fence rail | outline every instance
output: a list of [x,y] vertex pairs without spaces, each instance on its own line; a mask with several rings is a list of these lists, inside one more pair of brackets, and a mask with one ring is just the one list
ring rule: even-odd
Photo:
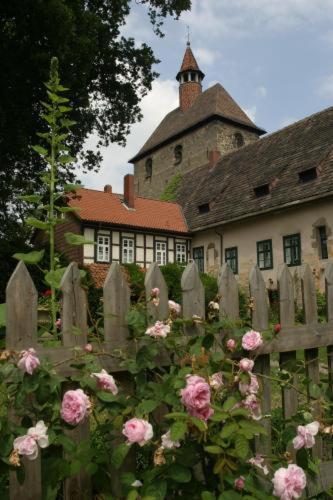
[[[280,323],[282,329],[275,338],[263,345],[256,360],[255,371],[261,377],[263,390],[262,407],[264,416],[271,413],[271,383],[268,377],[271,369],[271,354],[280,353],[280,366],[296,357],[296,350],[304,350],[309,379],[316,384],[319,380],[318,348],[327,348],[328,372],[331,388],[333,384],[333,262],[329,262],[325,269],[327,313],[327,323],[318,323],[315,284],[309,264],[302,266],[301,278],[303,307],[305,315],[305,324],[295,325],[294,285],[289,268],[285,265],[281,266],[278,276]],[[62,346],[47,349],[38,340],[37,315],[37,291],[24,263],[20,261],[9,281],[6,293],[6,348],[17,350],[34,347],[40,356],[45,356],[54,363],[58,363],[58,372],[67,377],[76,371],[70,365],[75,347],[85,345],[87,341],[87,310],[86,295],[80,284],[80,275],[77,263],[70,263],[61,281],[62,303]],[[117,348],[131,351],[133,345],[128,339],[129,333],[125,317],[130,307],[130,288],[118,263],[112,263],[103,287],[104,325],[104,341],[102,347],[107,355],[100,357],[103,367],[119,375],[123,370],[118,359],[108,355]],[[183,316],[190,319],[193,315],[205,317],[205,301],[204,290],[196,264],[192,262],[185,269],[181,280]],[[15,472],[10,474],[10,500],[38,500],[42,499],[41,474],[41,460],[24,461],[26,472],[24,484],[17,481]],[[267,291],[263,277],[258,267],[254,266],[250,273],[249,284],[252,307],[252,327],[257,330],[267,330],[269,320]],[[239,317],[239,300],[238,283],[229,266],[224,263],[218,278],[218,286],[221,318],[227,315],[235,320]],[[148,313],[153,320],[165,320],[168,314],[168,288],[157,264],[153,263],[146,274],[145,285],[147,297],[154,286],[160,288],[160,302],[157,308],[148,303]],[[64,486],[64,500],[90,498],[90,486],[88,477],[82,472],[76,476],[66,479]],[[311,486],[312,493],[333,486],[333,460],[322,461],[317,482]],[[296,413],[298,405],[298,392],[292,388],[282,388],[282,410],[286,419]],[[89,422],[85,422],[69,433],[72,439],[78,443],[89,436]],[[256,443],[258,451],[271,454],[271,435],[270,422],[267,418],[264,422],[269,436]],[[319,439],[314,451],[316,457],[323,458],[328,455]],[[186,336],[201,333],[201,325],[186,328]],[[320,417],[319,408],[314,406],[312,410],[315,417]],[[121,374],[122,379],[126,378],[126,374]],[[165,359],[160,363],[168,363]]]

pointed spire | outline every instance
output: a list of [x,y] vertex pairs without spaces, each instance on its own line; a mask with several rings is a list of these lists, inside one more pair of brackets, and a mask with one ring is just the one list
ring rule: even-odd
[[188,32],[188,38],[187,45],[181,67],[176,77],[176,78],[180,85],[179,88],[179,103],[181,111],[185,111],[192,106],[195,101],[202,91],[202,87],[201,83],[205,75],[200,69],[190,46],[189,31]]

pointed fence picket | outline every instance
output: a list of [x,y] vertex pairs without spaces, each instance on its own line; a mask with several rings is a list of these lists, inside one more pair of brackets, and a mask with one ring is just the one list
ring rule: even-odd
[[[304,324],[295,325],[295,306],[294,285],[290,270],[286,265],[281,266],[278,274],[279,308],[281,331],[259,349],[256,357],[255,370],[263,387],[262,408],[264,416],[271,413],[271,389],[270,370],[272,353],[279,353],[280,368],[287,367],[291,372],[295,368],[296,351],[303,350],[307,374],[312,384],[318,384],[320,372],[318,348],[327,348],[329,381],[333,387],[333,262],[328,262],[325,271],[327,314],[327,322],[318,323],[315,285],[310,266],[304,265],[301,269],[302,300],[305,319]],[[62,303],[62,346],[50,348],[38,343],[37,332],[37,292],[24,263],[19,262],[8,284],[6,292],[6,315],[7,319],[6,348],[19,351],[34,346],[40,355],[55,363],[60,374],[67,376],[77,372],[71,365],[74,355],[87,343],[87,304],[86,293],[80,285],[80,272],[75,262],[69,265],[61,281]],[[102,367],[115,375],[129,393],[133,390],[121,361],[121,357],[110,356],[111,352],[134,351],[134,342],[130,339],[126,318],[130,308],[130,289],[119,263],[112,263],[103,288],[104,328],[104,340],[100,340],[100,347],[106,354],[99,356]],[[205,297],[204,290],[196,264],[192,262],[187,265],[181,280],[183,317],[190,320],[184,331],[186,335],[203,334],[203,329],[199,319],[205,319]],[[10,500],[42,500],[41,460],[32,461],[25,461],[25,478],[23,484],[18,483],[15,472],[10,474]],[[249,280],[253,329],[261,331],[268,329],[268,303],[266,287],[261,271],[255,265],[250,273]],[[235,320],[239,318],[239,298],[238,283],[229,266],[224,263],[218,278],[218,288],[221,320],[225,315]],[[148,299],[152,288],[160,288],[159,302],[157,306],[148,301],[148,322],[163,321],[168,317],[168,288],[157,264],[152,264],[147,272],[145,281],[146,295]],[[64,482],[64,500],[91,498],[90,480],[83,471]],[[333,460],[325,460],[320,464],[317,482],[308,485],[312,495],[333,485]],[[282,388],[282,406],[285,419],[289,418],[297,411],[298,403],[297,381],[295,375],[293,388]],[[77,444],[89,438],[89,422],[85,421],[75,429],[66,431]],[[256,442],[257,451],[271,455],[271,431],[268,419],[263,419],[268,435]],[[323,453],[321,439],[313,450],[317,457],[330,458],[331,454]],[[309,405],[315,418],[320,418],[320,408],[311,404],[311,395],[309,390]],[[21,417],[17,408],[15,413],[13,409],[10,414],[13,421],[19,422]],[[114,493],[117,498],[117,484],[119,471],[114,474]],[[161,364],[167,364],[169,359],[161,354]],[[134,466],[129,455],[127,470]],[[65,383],[64,390],[74,385]],[[193,321],[193,316],[197,316],[198,321]]]

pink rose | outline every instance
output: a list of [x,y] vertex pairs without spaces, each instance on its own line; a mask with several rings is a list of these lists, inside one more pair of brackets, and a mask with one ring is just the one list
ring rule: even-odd
[[167,336],[170,332],[170,326],[160,321],[156,321],[155,325],[152,326],[147,329],[145,333],[150,336],[156,338],[166,338]]
[[259,454],[256,455],[256,456],[249,459],[248,462],[249,463],[257,467],[262,470],[265,475],[269,475],[269,471],[267,465],[264,464],[264,458]]
[[302,468],[294,464],[289,464],[287,468],[280,468],[275,472],[274,477],[272,481],[274,486],[273,495],[277,496],[282,500],[291,500],[295,498],[301,498],[302,493],[306,486],[306,476]]
[[181,390],[181,401],[186,407],[189,414],[203,420],[207,420],[213,413],[213,411],[210,407],[210,400],[211,394],[209,385],[204,378],[196,375],[188,375],[186,380],[187,384],[186,387]]
[[64,394],[62,402],[61,415],[62,419],[67,423],[72,425],[76,425],[82,421],[86,416],[91,406],[88,396],[84,393],[82,389],[77,389],[75,390],[69,390]]
[[13,447],[15,451],[17,451],[20,455],[24,455],[25,456],[30,460],[34,460],[37,458],[38,454],[38,446],[36,441],[33,436],[25,435],[16,438],[13,443]]
[[153,430],[151,424],[147,421],[143,419],[136,418],[132,418],[125,423],[123,427],[122,433],[127,437],[127,444],[137,443],[142,446],[153,437]]
[[56,321],[55,326],[56,324],[56,328],[60,330],[61,328],[61,320],[59,317]]
[[20,358],[17,364],[18,367],[23,371],[31,375],[32,375],[33,371],[40,365],[40,361],[36,355],[36,353],[35,349],[31,348],[27,350],[21,351],[20,356]]
[[252,370],[254,366],[254,361],[247,358],[242,358],[239,363],[239,367],[241,371],[248,372],[252,371]]
[[238,490],[239,491],[243,490],[243,489],[245,485],[245,478],[243,476],[239,476],[234,482],[234,488]]
[[235,350],[236,346],[236,341],[233,339],[229,339],[226,344],[228,350],[232,352]]
[[262,418],[260,402],[257,398],[255,394],[250,394],[243,400],[241,404],[245,408],[250,411],[251,417],[255,420],[259,420]]
[[181,313],[181,308],[180,304],[179,304],[172,300],[169,300],[168,302],[169,310],[170,312],[175,314],[178,315]]
[[181,446],[180,445],[179,441],[173,441],[171,438],[171,434],[170,430],[161,436],[161,438],[162,448],[171,449],[177,448]]
[[118,389],[116,385],[115,381],[112,375],[108,374],[105,369],[102,369],[101,372],[97,373],[93,373],[92,372],[91,377],[97,379],[97,387],[102,390],[108,391],[115,395],[118,393]]
[[257,349],[262,345],[263,341],[262,337],[260,333],[253,330],[251,330],[244,334],[244,335],[242,339],[242,345],[243,349],[250,351],[256,350]]
[[158,297],[160,294],[160,289],[157,287],[156,287],[152,289],[151,292],[151,297]]
[[223,386],[223,382],[222,373],[220,372],[216,372],[210,377],[209,378],[209,383],[212,388],[216,390],[218,390]]
[[239,390],[243,396],[246,395],[253,394],[257,394],[259,390],[259,385],[258,380],[256,376],[250,372],[249,374],[250,378],[250,382],[249,384],[244,382],[239,382]]
[[311,448],[314,446],[315,442],[314,436],[316,436],[319,430],[319,426],[320,426],[319,422],[315,421],[311,423],[304,426],[297,426],[297,436],[293,439],[293,443],[294,449],[298,450],[303,447],[307,448]]
[[159,305],[160,301],[161,300],[157,297],[153,297],[155,298],[152,298],[152,302],[155,307],[157,307]]
[[89,343],[85,345],[84,350],[88,353],[92,352],[93,348],[92,344]]
[[40,447],[41,448],[45,448],[49,446],[49,439],[47,435],[47,428],[45,425],[44,421],[40,420],[41,421],[38,421],[35,427],[32,427],[28,429],[28,436],[32,437],[37,442]]

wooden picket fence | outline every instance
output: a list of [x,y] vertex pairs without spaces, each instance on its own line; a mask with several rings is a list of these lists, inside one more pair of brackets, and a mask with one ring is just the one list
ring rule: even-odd
[[[271,411],[271,385],[270,374],[272,353],[280,353],[280,364],[296,358],[296,350],[304,350],[308,376],[315,383],[319,382],[320,368],[317,350],[322,347],[327,348],[329,380],[332,388],[333,376],[333,261],[326,265],[326,274],[327,323],[318,323],[315,284],[309,265],[302,266],[301,273],[302,292],[305,324],[295,326],[295,307],[293,278],[287,265],[281,266],[278,278],[281,331],[269,342],[263,345],[257,358],[254,371],[260,376],[263,388],[262,407],[263,414],[268,415]],[[6,348],[16,350],[34,347],[40,356],[44,356],[57,365],[57,372],[68,377],[76,371],[70,366],[77,346],[84,346],[87,342],[87,316],[86,293],[81,287],[77,263],[70,263],[61,281],[62,301],[62,346],[46,349],[37,339],[37,291],[24,263],[19,262],[7,286],[6,305]],[[117,358],[108,355],[116,349],[131,352],[134,347],[129,339],[126,315],[130,307],[130,289],[119,263],[112,263],[103,287],[104,323],[104,340],[102,347],[106,355],[100,357],[102,366],[126,384],[126,376]],[[181,282],[183,316],[190,319],[194,315],[205,317],[204,289],[195,262],[190,262],[184,271]],[[41,459],[33,461],[25,460],[25,479],[23,484],[18,483],[15,472],[10,474],[10,500],[38,500],[42,499]],[[256,265],[250,272],[249,283],[252,307],[252,328],[260,331],[268,329],[268,304],[266,286],[260,271]],[[218,280],[221,318],[226,315],[234,319],[239,318],[239,303],[238,284],[229,266],[223,264]],[[168,315],[168,289],[158,265],[153,263],[144,278],[147,297],[154,286],[160,288],[160,304],[156,307],[148,302],[148,313],[152,321],[166,319]],[[318,438],[314,452],[317,457],[327,459],[321,463],[317,483],[311,485],[311,491],[322,491],[333,485],[333,461]],[[63,500],[91,499],[89,478],[82,472],[64,481]],[[298,393],[296,389],[282,388],[283,413],[286,420],[296,412],[298,403]],[[89,422],[85,422],[67,433],[77,443],[89,438]],[[264,421],[269,436],[256,443],[257,450],[265,454],[271,454],[271,432],[269,420]],[[193,335],[202,332],[199,324],[185,330],[186,335]],[[320,418],[319,407],[312,407],[314,417]],[[82,334],[77,335],[78,328]]]

